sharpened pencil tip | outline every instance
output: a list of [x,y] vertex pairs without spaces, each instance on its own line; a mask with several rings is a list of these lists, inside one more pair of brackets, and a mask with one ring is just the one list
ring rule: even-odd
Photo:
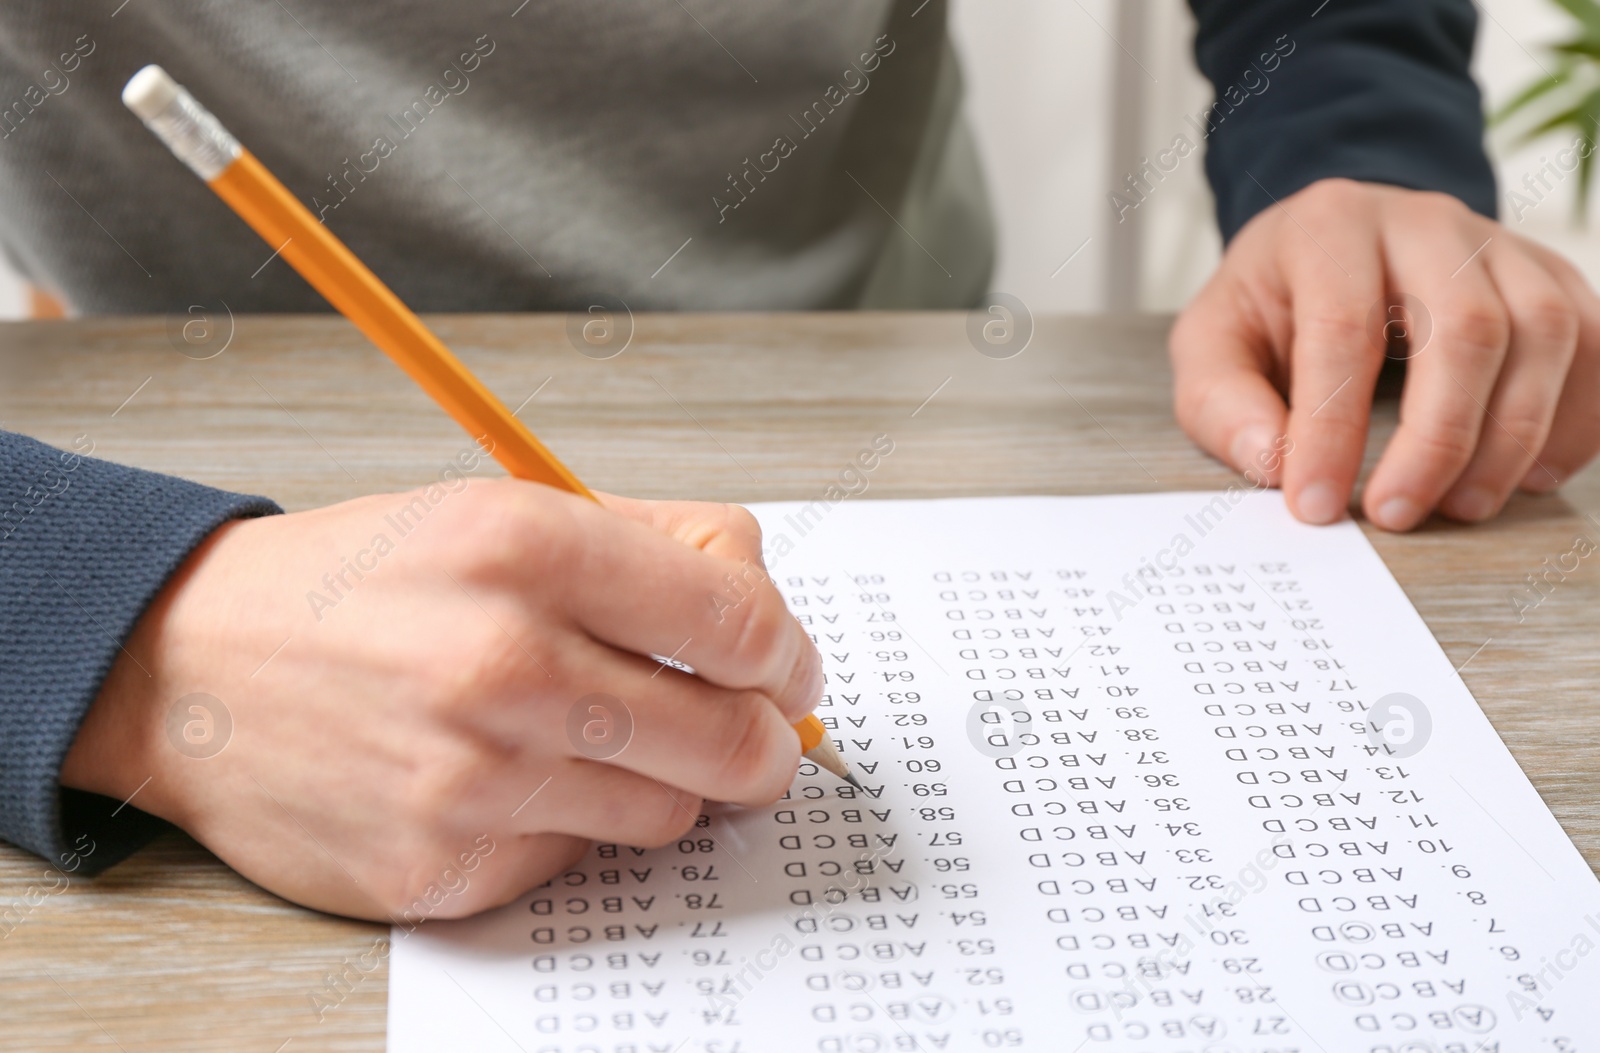
[[848,772],[842,777],[848,782],[859,790],[864,791],[864,787],[853,774]]

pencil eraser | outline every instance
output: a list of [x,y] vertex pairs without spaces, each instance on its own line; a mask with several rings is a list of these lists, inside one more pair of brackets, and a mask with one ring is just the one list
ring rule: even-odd
[[180,93],[181,88],[165,70],[158,65],[150,64],[138,71],[127,83],[122,94],[123,103],[143,120],[150,120],[165,110]]

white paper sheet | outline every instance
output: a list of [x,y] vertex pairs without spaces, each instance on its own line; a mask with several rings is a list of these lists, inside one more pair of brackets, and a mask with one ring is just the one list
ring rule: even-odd
[[866,1053],[945,1050],[1461,1053],[1600,1049],[1600,886],[1498,738],[1409,602],[1354,524],[1315,529],[1292,521],[1273,493],[757,505],[773,576],[825,655],[829,693],[818,711],[869,791],[866,797],[807,765],[787,799],[765,811],[720,811],[680,844],[648,852],[602,846],[577,870],[496,913],[393,931],[388,1048],[396,1053],[447,1050],[636,1053]]

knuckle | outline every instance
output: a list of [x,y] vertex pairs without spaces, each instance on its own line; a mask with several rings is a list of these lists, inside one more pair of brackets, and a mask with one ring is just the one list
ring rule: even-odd
[[1343,448],[1352,444],[1359,450],[1366,440],[1371,416],[1371,402],[1353,396],[1348,386],[1340,393],[1337,383],[1331,382],[1314,390],[1309,390],[1309,384],[1297,391],[1291,410],[1291,420],[1286,455],[1292,455],[1297,449],[1318,450],[1334,442]]
[[1370,188],[1365,184],[1343,177],[1321,179],[1307,187],[1302,193],[1305,201],[1333,215],[1347,214],[1350,207],[1370,196]]
[[760,589],[740,609],[730,656],[735,664],[752,682],[764,679],[764,674],[776,667],[784,641],[792,631],[792,617],[774,590]]
[[452,864],[446,864],[434,877],[427,892],[429,898],[437,898],[442,891],[444,897],[434,908],[431,918],[439,920],[462,919],[499,904],[523,891],[507,880],[510,875],[481,872],[477,875],[468,876]]
[[1592,298],[1594,294],[1592,285],[1584,272],[1563,256],[1557,253],[1546,251],[1538,257],[1542,265],[1556,277],[1566,288],[1579,290],[1580,297],[1586,296]]
[[458,740],[442,735],[440,741],[417,745],[412,769],[402,784],[397,804],[410,827],[420,835],[427,836],[441,832],[450,825],[458,811],[483,798],[484,783],[491,777],[486,763],[488,750],[483,743]]
[[748,509],[736,504],[724,504],[724,520],[719,533],[731,543],[716,554],[731,568],[723,578],[734,592],[743,592],[769,581],[763,550],[763,530],[758,520]]
[[1551,419],[1539,406],[1525,406],[1509,407],[1496,415],[1496,428],[1504,433],[1523,451],[1531,451],[1530,456],[1537,453],[1548,434]]
[[768,732],[766,710],[769,704],[764,697],[754,693],[748,693],[736,697],[730,704],[731,711],[721,725],[714,744],[717,759],[713,776],[716,786],[731,797],[746,797],[755,789],[770,781],[777,767]]
[[1574,449],[1555,456],[1544,462],[1554,469],[1553,474],[1562,485],[1589,464],[1600,452],[1600,440],[1596,440]]
[[556,658],[548,653],[543,659],[533,652],[539,646],[535,635],[524,631],[524,619],[515,608],[490,612],[500,605],[494,596],[483,596],[474,604],[461,607],[462,623],[451,630],[447,644],[439,646],[432,660],[420,663],[423,689],[432,714],[442,722],[458,727],[475,725],[493,703],[526,686],[532,680],[546,680],[543,670],[550,670]]
[[397,921],[414,923],[430,916],[436,905],[429,903],[428,885],[429,879],[424,861],[428,856],[427,849],[405,853],[402,863],[386,869],[384,873],[373,878],[379,883],[370,894],[378,907],[388,917]]
[[1449,350],[1456,356],[1475,358],[1496,358],[1501,354],[1510,337],[1510,321],[1505,311],[1497,306],[1479,302],[1445,316],[1440,326]]
[[1199,407],[1203,405],[1205,400],[1205,392],[1196,390],[1197,385],[1187,382],[1182,374],[1177,374],[1173,388],[1172,401],[1174,416],[1181,429],[1193,436],[1197,422],[1200,418]]
[[1413,439],[1419,446],[1430,463],[1439,463],[1459,468],[1467,462],[1476,446],[1479,430],[1476,422],[1463,417],[1452,416],[1434,420],[1416,430]]
[[1219,377],[1188,372],[1177,375],[1173,393],[1175,417],[1182,428],[1191,434],[1206,421],[1208,407],[1225,391],[1225,386]]
[[572,575],[593,573],[585,563],[591,552],[588,542],[588,533],[580,527],[571,510],[551,503],[547,494],[533,495],[541,499],[517,509],[508,538],[508,565],[518,565],[540,580],[555,584],[570,580]]
[[1600,410],[1592,410],[1580,416],[1575,413],[1573,420],[1562,422],[1563,437],[1560,441],[1551,443],[1551,448],[1538,452],[1536,467],[1553,478],[1556,485],[1563,484],[1589,464],[1600,452]]
[[701,798],[691,795],[675,796],[669,791],[663,793],[656,812],[645,825],[645,833],[638,847],[656,848],[677,841],[694,828],[703,802]]
[[1321,437],[1311,445],[1319,445],[1333,439],[1346,442],[1365,440],[1369,425],[1368,406],[1350,400],[1348,404],[1341,404],[1341,400],[1337,399],[1321,404],[1320,408],[1313,404],[1315,415],[1308,423]]
[[1558,347],[1564,352],[1575,347],[1579,330],[1579,317],[1575,306],[1565,297],[1552,291],[1523,301],[1517,309],[1515,325],[1532,342],[1543,347]]
[[1459,199],[1450,194],[1438,191],[1428,190],[1424,191],[1409,191],[1406,200],[1407,205],[1451,217],[1464,216],[1475,216]]
[[570,517],[539,489],[504,480],[476,481],[463,490],[452,506],[447,529],[438,533],[435,542],[449,546],[444,558],[474,576],[491,581],[502,580],[506,571],[514,566],[543,580],[571,566],[581,550],[582,532],[575,529]]
[[1194,298],[1178,315],[1168,333],[1167,350],[1175,370],[1196,345],[1197,330],[1201,327],[1200,316],[1203,310],[1202,294]]
[[424,514],[432,516],[436,513],[444,529],[419,531],[419,539],[450,545],[463,551],[475,551],[498,536],[498,517],[504,510],[503,492],[501,487],[485,480],[469,480],[457,490],[444,490],[438,487],[420,488],[404,494],[402,511],[408,513],[414,518]]
[[371,895],[381,910],[395,921],[414,924],[426,920],[458,916],[464,905],[462,893],[472,886],[469,878],[454,864],[455,854],[445,836],[429,836],[411,840],[395,853],[394,863],[374,879],[379,883]]
[[1300,324],[1296,343],[1321,356],[1324,350],[1334,353],[1346,352],[1352,349],[1368,349],[1370,343],[1364,314],[1352,308],[1344,310],[1325,309],[1317,311]]

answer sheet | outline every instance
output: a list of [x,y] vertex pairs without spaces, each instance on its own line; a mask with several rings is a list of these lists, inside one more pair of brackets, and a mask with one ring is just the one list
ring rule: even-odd
[[1105,497],[816,502],[754,506],[764,526],[770,574],[823,653],[829,682],[818,713],[867,790],[863,794],[806,763],[787,798],[764,810],[712,809],[682,841],[653,851],[598,845],[581,866],[505,908],[470,920],[395,927],[392,936],[388,1046],[394,1053],[453,1050],[572,1053],[862,1053],[969,1050],[1452,1053],[1600,1051],[1600,885],[1505,748],[1416,612],[1355,525],[1314,528],[1293,521],[1278,494],[1234,491]]

